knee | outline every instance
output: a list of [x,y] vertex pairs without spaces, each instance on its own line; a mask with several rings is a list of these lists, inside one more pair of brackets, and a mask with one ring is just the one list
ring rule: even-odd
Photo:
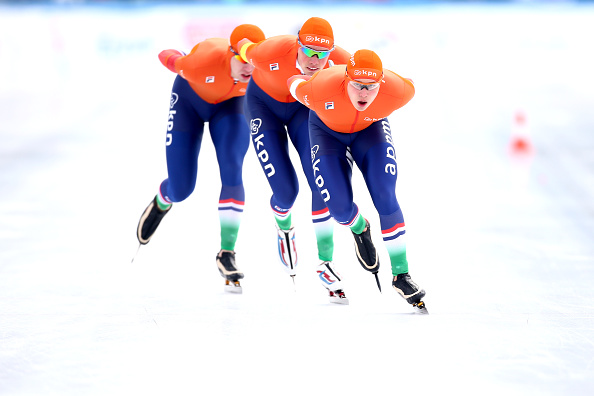
[[287,184],[281,188],[274,191],[273,198],[275,204],[283,208],[291,208],[296,200],[298,193],[298,189],[299,191],[298,185],[294,184]]
[[377,191],[372,195],[372,199],[377,211],[381,215],[387,215],[396,212],[400,208],[394,191],[390,190],[385,190],[383,191]]
[[356,208],[354,204],[333,205],[331,203],[328,207],[331,215],[338,223],[342,224],[346,224],[353,220],[356,213]]
[[221,178],[223,185],[237,185],[242,183],[242,172],[243,162],[238,160],[233,160],[231,161],[226,161],[220,164],[220,172]]
[[183,201],[191,195],[195,187],[195,183],[184,184],[180,185],[174,185],[170,182],[167,189],[167,195],[172,202],[179,202]]

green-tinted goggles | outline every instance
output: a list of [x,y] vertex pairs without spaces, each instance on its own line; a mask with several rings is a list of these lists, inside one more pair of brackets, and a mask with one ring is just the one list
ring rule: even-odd
[[332,49],[323,51],[315,50],[305,46],[298,40],[298,42],[300,46],[303,53],[308,57],[312,57],[317,54],[318,59],[322,59],[328,57],[330,54],[334,49],[334,46]]

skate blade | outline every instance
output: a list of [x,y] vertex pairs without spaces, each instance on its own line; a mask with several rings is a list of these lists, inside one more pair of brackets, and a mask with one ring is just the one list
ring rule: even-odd
[[233,281],[225,280],[225,286],[224,288],[225,292],[237,294],[242,294],[242,288],[239,281]]
[[349,305],[349,301],[346,297],[344,298],[333,296],[334,297],[329,297],[329,302],[334,304],[345,305]]
[[429,313],[426,308],[425,303],[422,301],[418,302],[420,303],[414,303],[413,306],[415,313],[420,314],[429,314]]
[[337,290],[339,291],[328,291],[330,292],[329,299],[330,303],[338,304],[343,305],[349,305],[349,301],[348,299],[342,290]]

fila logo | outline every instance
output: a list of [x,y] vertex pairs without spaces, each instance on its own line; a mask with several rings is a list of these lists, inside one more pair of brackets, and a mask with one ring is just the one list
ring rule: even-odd
[[279,70],[279,64],[277,63],[272,63],[274,64],[270,64],[270,70],[273,71]]
[[207,76],[205,82],[206,83],[214,83],[215,79],[215,76]]
[[377,119],[377,118],[366,117],[365,116],[364,121],[369,121],[374,122],[384,119],[382,118]]
[[306,106],[309,106],[310,105],[308,99],[308,95],[304,95],[304,96],[303,100]]
[[330,110],[334,109],[334,102],[326,102],[325,104],[325,108],[326,110]]

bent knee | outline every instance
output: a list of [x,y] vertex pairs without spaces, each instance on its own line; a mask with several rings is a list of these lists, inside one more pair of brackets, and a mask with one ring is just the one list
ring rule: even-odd
[[191,195],[195,188],[195,184],[180,186],[172,186],[170,182],[168,189],[167,194],[172,202],[180,202],[185,200]]

